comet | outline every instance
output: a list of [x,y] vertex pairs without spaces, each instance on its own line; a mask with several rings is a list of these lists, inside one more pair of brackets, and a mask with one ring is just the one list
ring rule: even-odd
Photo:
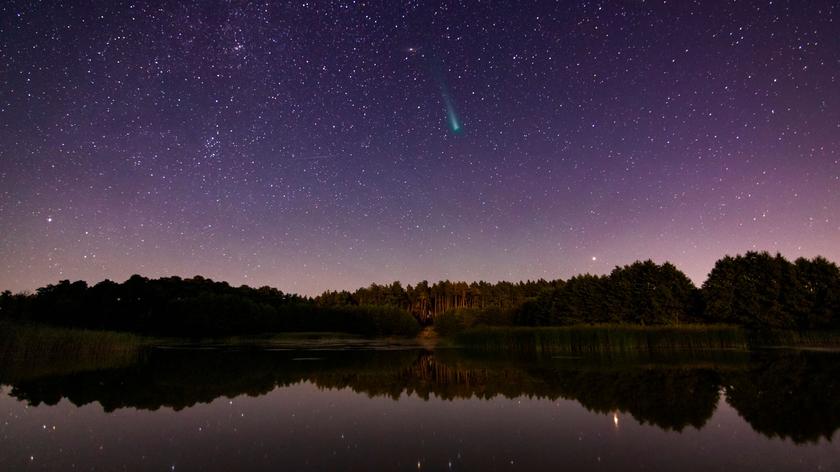
[[459,120],[453,103],[448,93],[444,89],[442,92],[442,96],[445,104],[447,115],[447,121],[451,132],[455,134],[460,134],[463,128]]
[[430,58],[430,66],[433,77],[439,88],[442,99],[445,107],[446,115],[446,120],[449,130],[454,134],[461,134],[463,131],[463,126],[457,114],[456,108],[446,83],[442,69],[436,60]]

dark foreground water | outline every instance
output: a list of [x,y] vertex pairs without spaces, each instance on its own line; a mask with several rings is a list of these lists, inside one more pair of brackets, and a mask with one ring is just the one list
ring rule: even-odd
[[453,351],[393,350],[268,350],[228,349],[150,349],[136,358],[75,369],[9,365],[0,370],[0,470],[487,470],[840,470],[840,442],[834,433],[840,424],[840,355],[795,351],[634,358],[498,357]]

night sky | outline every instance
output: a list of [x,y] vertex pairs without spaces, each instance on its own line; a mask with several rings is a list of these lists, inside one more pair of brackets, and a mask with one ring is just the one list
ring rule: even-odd
[[671,260],[699,285],[720,256],[754,250],[780,251],[789,258],[819,254],[840,262],[840,6],[834,1],[626,1],[602,2],[449,2],[442,4],[414,2],[3,2],[0,8],[0,289],[24,290],[65,279],[124,281],[130,274],[195,276],[307,294],[390,281],[563,279],[581,272],[602,273],[637,259]]

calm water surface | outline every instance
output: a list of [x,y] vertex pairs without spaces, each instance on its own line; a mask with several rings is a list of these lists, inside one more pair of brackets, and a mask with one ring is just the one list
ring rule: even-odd
[[840,470],[840,445],[834,433],[840,424],[840,355],[791,351],[706,355],[698,358],[626,359],[547,357],[498,357],[453,351],[367,350],[152,349],[131,361],[76,370],[4,366],[0,396],[0,470],[242,470],[548,470]]

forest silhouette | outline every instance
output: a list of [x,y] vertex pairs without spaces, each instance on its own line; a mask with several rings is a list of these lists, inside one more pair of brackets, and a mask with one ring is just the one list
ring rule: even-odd
[[0,296],[0,318],[68,327],[176,336],[217,336],[274,332],[329,331],[370,335],[416,335],[424,325],[433,325],[442,335],[482,326],[562,326],[584,324],[617,324],[655,326],[679,326],[685,324],[732,324],[750,329],[821,330],[840,329],[840,270],[836,264],[821,257],[789,261],[779,254],[749,252],[743,255],[720,258],[701,287],[696,287],[686,275],[670,263],[657,264],[649,260],[615,268],[609,275],[579,275],[566,280],[512,282],[422,282],[404,287],[399,281],[383,285],[375,284],[353,291],[328,291],[316,297],[303,297],[268,287],[233,286],[198,276],[192,278],[168,277],[151,280],[136,274],[121,284],[106,280],[90,287],[86,282],[65,280],[40,288],[33,294],[4,292]]

